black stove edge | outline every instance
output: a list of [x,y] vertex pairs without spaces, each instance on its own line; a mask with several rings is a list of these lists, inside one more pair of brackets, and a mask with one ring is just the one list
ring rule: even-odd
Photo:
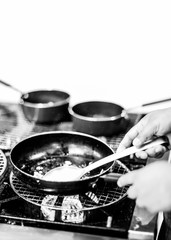
[[[128,239],[128,230],[129,229],[125,230],[118,228],[112,228],[107,229],[104,227],[93,226],[87,225],[89,226],[83,225],[77,225],[69,223],[70,224],[59,222],[49,222],[41,220],[37,221],[32,219],[17,218],[9,216],[1,215],[0,218],[0,224],[3,223],[12,225],[25,226],[30,227],[34,227],[54,230],[58,230],[70,232],[87,233],[95,235],[107,236],[118,237],[124,239]],[[67,229],[66,227],[67,224]]]

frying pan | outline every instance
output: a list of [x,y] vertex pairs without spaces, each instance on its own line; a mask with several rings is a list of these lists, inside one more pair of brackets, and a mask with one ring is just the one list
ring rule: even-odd
[[[170,145],[170,136],[165,136],[152,140],[154,141],[149,142],[140,148],[131,147],[119,153],[112,155],[114,152],[107,144],[97,138],[87,134],[64,131],[54,131],[52,132],[46,132],[39,134],[37,134],[25,139],[17,144],[11,151],[10,156],[10,160],[14,175],[29,187],[34,188],[49,193],[54,193],[75,194],[88,191],[97,181],[99,177],[109,172],[109,171],[117,159],[124,157],[136,152],[161,144]],[[85,178],[78,179],[69,181],[67,175],[66,177],[67,181],[62,181],[57,178],[46,178],[47,174],[61,167],[65,169],[66,167],[70,168],[74,167],[81,168],[81,172],[88,173]],[[66,176],[62,177],[62,180]]]
[[19,179],[29,187],[37,189],[44,192],[56,194],[60,193],[71,194],[81,192],[85,192],[89,189],[91,189],[101,175],[107,173],[110,169],[114,163],[109,163],[92,171],[89,177],[87,178],[70,182],[65,182],[46,180],[43,177],[46,173],[54,168],[61,166],[68,165],[74,165],[78,167],[82,167],[86,166],[90,163],[98,160],[112,154],[114,152],[107,144],[95,137],[91,136],[87,134],[65,131],[54,131],[50,132],[46,132],[34,135],[25,139],[20,142],[11,150],[10,157],[10,161],[12,166],[12,170],[15,176]]
[[[96,101],[88,101],[84,102],[81,102],[76,104],[71,107],[69,107],[69,112],[72,117],[73,123],[73,129],[76,131],[85,133],[90,134],[96,136],[111,136],[115,134],[120,133],[126,130],[128,126],[129,122],[129,118],[128,113],[132,111],[133,109],[137,109],[137,107],[129,109],[125,109],[121,106],[112,102]],[[144,104],[140,107],[143,107],[163,102],[170,101],[171,99],[165,99],[158,101]]]
[[19,103],[22,109],[25,116],[29,121],[33,121],[39,123],[45,123],[58,122],[68,118],[69,116],[68,108],[69,106],[70,95],[66,92],[61,91],[57,90],[38,90],[25,93],[22,93],[20,90],[13,86],[1,80],[0,79],[0,83],[20,93],[21,97],[20,96],[20,101]]

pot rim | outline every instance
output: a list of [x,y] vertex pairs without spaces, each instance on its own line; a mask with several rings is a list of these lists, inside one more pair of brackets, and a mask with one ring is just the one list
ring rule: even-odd
[[[89,134],[73,131],[49,131],[45,132],[34,134],[26,138],[25,138],[18,143],[11,149],[10,154],[10,161],[13,167],[20,173],[27,176],[28,177],[37,181],[37,182],[41,181],[42,182],[46,181],[45,182],[53,183],[54,181],[53,181],[47,180],[42,177],[42,178],[36,176],[36,177],[24,171],[18,167],[17,166],[13,161],[12,158],[12,153],[17,146],[23,142],[29,140],[27,139],[32,139],[36,137],[37,136],[43,135],[58,134],[64,134],[75,135],[84,136],[102,143],[104,146],[105,144],[107,148],[111,150],[111,154],[116,152],[109,146],[109,145],[102,140],[96,137]],[[105,171],[102,173],[101,173],[91,176],[87,178],[77,180],[73,181],[66,181],[62,182],[62,185],[63,184],[70,183],[74,183],[82,181],[85,181],[93,179],[98,178],[102,175],[108,172],[111,167],[112,167],[113,163],[111,163],[110,167]],[[55,181],[57,183],[61,183],[61,182],[62,181]]]
[[[64,105],[69,104],[70,100],[70,94],[68,92],[57,90],[52,90],[54,89],[49,90],[43,89],[39,89],[41,90],[30,91],[26,93],[23,93],[20,99],[20,100],[19,104],[27,107],[38,108],[51,108]],[[42,91],[43,92],[49,92],[64,93],[66,96],[66,98],[62,100],[55,102],[39,103],[33,103],[25,101],[23,97],[28,94],[29,95],[31,93],[37,93]]]
[[[127,116],[127,111],[119,105],[116,104],[111,102],[99,101],[88,101],[84,102],[80,102],[68,108],[69,113],[74,117],[79,119],[82,120],[89,122],[109,122],[114,121],[123,117],[126,118]],[[113,105],[121,107],[122,110],[120,114],[109,117],[108,116],[104,117],[96,118],[98,117],[90,117],[82,115],[79,114],[74,111],[73,108],[77,106],[82,104],[86,104],[87,103],[106,103],[113,104]]]

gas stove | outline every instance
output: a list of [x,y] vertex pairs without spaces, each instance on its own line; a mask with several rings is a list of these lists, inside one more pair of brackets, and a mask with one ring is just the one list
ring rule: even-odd
[[[120,190],[116,185],[116,182],[112,182],[110,177],[106,179],[102,178],[99,193],[90,192],[84,196],[57,196],[44,194],[27,189],[14,175],[11,171],[11,168],[9,160],[10,149],[18,142],[22,139],[33,134],[48,131],[68,130],[73,131],[72,123],[69,118],[67,121],[51,125],[40,125],[29,122],[25,119],[18,105],[14,104],[4,103],[0,105],[0,146],[2,150],[0,158],[2,165],[0,176],[1,185],[0,186],[0,222],[6,224],[25,226],[31,226],[37,228],[55,229],[59,230],[93,234],[104,236],[109,236],[118,237],[122,239],[129,239],[129,232],[133,219],[133,215],[135,211],[135,202],[126,197],[126,188]],[[127,169],[133,170],[144,166],[147,162],[141,161],[135,158],[127,157],[120,160],[119,164],[119,168],[122,168],[122,163]],[[121,133],[115,136],[109,137],[100,136],[100,139],[106,142],[115,150],[116,150],[125,133]],[[81,211],[75,211],[72,209],[66,211],[66,207],[68,200],[71,202],[80,206]],[[128,128],[134,125],[140,119],[140,115],[132,114],[130,117]],[[86,208],[81,209],[82,200],[86,203]],[[56,203],[58,199],[60,205]],[[112,171],[109,176],[112,175]]]

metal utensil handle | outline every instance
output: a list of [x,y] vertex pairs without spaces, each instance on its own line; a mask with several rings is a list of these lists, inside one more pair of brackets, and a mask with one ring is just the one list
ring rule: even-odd
[[18,92],[21,94],[24,94],[21,92],[22,91],[13,86],[8,83],[5,82],[1,80],[0,79],[0,83]]
[[144,144],[142,147],[138,148],[134,146],[131,147],[124,150],[124,151],[112,154],[102,159],[91,164],[86,167],[85,168],[84,174],[90,171],[106,164],[116,160],[136,153],[153,147],[159,145],[166,143],[168,143],[166,137],[159,137],[154,140],[150,142]]
[[100,178],[105,180],[107,182],[117,182],[117,181],[123,174],[124,173],[119,173],[111,172],[113,173],[109,173],[105,175],[102,175]]

